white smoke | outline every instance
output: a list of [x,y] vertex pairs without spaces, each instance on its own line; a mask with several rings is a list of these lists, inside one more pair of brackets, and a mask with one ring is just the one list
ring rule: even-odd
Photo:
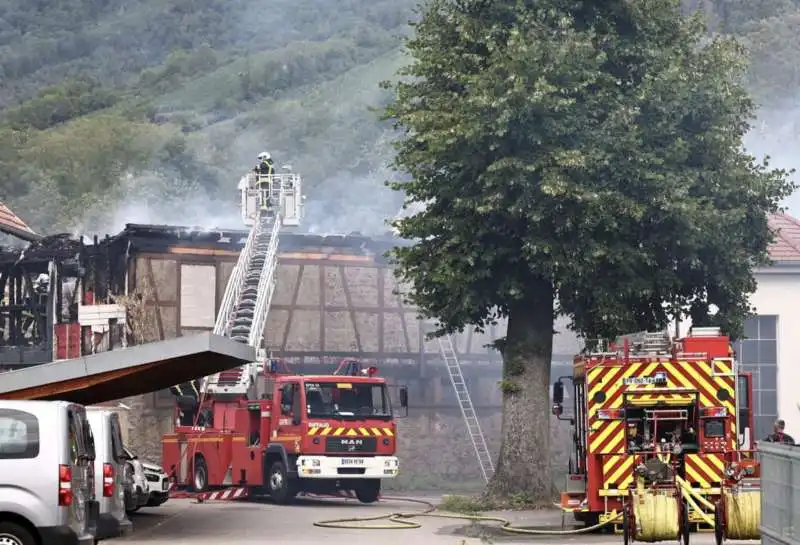
[[[759,112],[758,119],[744,140],[745,149],[759,159],[770,156],[770,168],[780,168],[789,170],[800,167],[800,160],[796,154],[800,141],[800,109],[790,107],[766,108]],[[785,204],[790,214],[796,217],[800,214],[800,194],[796,193],[786,199]],[[793,178],[796,182],[800,181],[796,173]]]
[[139,175],[126,175],[113,190],[95,200],[79,222],[72,229],[77,235],[114,234],[122,230],[127,223],[188,226],[209,229],[217,228],[240,229],[244,228],[239,209],[240,195],[235,182],[230,184],[230,195],[224,195],[222,199],[216,198],[198,182],[172,178],[158,173],[146,173]]

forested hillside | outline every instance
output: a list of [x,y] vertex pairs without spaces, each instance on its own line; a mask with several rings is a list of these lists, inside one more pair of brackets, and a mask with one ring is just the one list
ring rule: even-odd
[[[413,0],[144,0],[132,3],[115,0],[0,0],[0,197],[37,229],[47,232],[69,229],[91,232],[117,229],[127,220],[237,226],[235,183],[261,150],[269,150],[280,164],[289,163],[306,177],[308,229],[376,232],[384,230],[381,219],[399,208],[398,198],[383,187],[390,135],[373,110],[387,100],[377,82],[391,77],[404,60],[398,45],[412,14]],[[749,84],[759,102],[772,111],[793,113],[800,55],[800,0],[685,0],[685,9],[705,11],[713,31],[736,33],[749,48],[753,58]]]

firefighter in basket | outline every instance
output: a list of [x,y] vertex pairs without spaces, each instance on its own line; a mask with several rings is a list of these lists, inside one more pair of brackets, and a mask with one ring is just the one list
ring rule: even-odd
[[[261,209],[265,210],[269,208],[271,198],[270,196],[272,183],[275,172],[275,167],[274,162],[269,153],[265,151],[259,154],[258,158],[259,162],[254,171],[257,182],[257,188],[262,190]],[[266,198],[262,198],[266,195]]]

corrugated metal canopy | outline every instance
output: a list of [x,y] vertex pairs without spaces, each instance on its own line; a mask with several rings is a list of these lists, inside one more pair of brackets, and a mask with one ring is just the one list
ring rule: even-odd
[[71,360],[60,361],[2,374],[0,382],[0,399],[35,400],[65,400],[88,405],[156,391],[244,364],[255,359],[255,352],[251,347],[227,338],[207,333],[182,337],[88,356]]

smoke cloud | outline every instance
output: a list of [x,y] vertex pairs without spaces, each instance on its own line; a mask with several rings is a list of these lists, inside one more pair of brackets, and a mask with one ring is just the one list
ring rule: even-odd
[[376,170],[365,176],[360,176],[344,172],[328,178],[307,192],[307,199],[305,203],[305,218],[300,230],[316,234],[346,234],[357,232],[366,236],[380,236],[389,234],[391,230],[386,221],[394,216],[402,203],[402,195],[386,187],[383,183],[391,177],[389,169],[384,167]]
[[198,182],[174,178],[161,173],[145,173],[140,175],[128,175],[122,179],[116,188],[93,203],[73,229],[76,235],[96,235],[114,234],[122,230],[127,223],[188,226],[209,229],[217,228],[244,229],[239,208],[239,195],[235,183],[231,183],[229,195],[217,198]]
[[[796,151],[800,142],[800,109],[795,108],[787,105],[786,107],[766,108],[759,112],[758,119],[753,128],[744,140],[745,149],[759,159],[769,156],[771,168],[780,168],[789,170],[800,166]],[[800,217],[800,194],[796,193],[787,198],[784,204],[789,214],[795,217]],[[794,182],[800,181],[797,174],[793,174]]]

